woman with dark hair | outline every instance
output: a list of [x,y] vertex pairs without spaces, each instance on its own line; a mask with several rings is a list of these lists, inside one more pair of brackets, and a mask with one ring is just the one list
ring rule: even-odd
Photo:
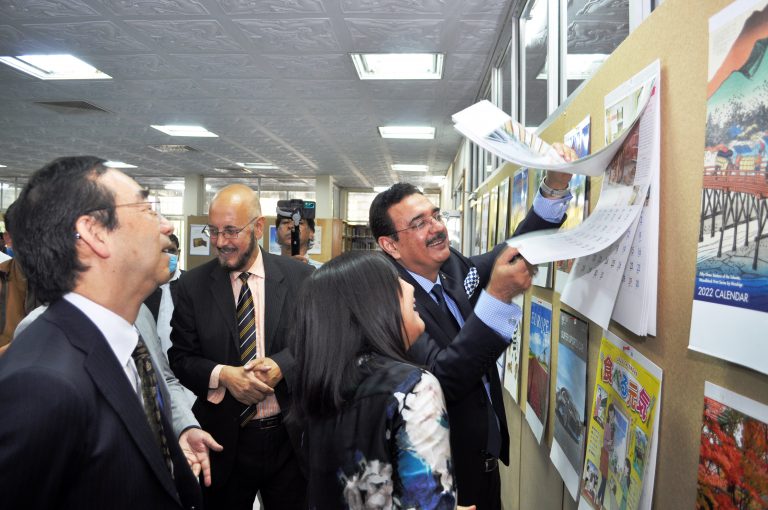
[[452,509],[457,506],[450,450],[447,416],[442,391],[434,376],[406,361],[406,350],[424,332],[424,324],[414,308],[413,287],[399,278],[395,269],[383,255],[377,253],[349,252],[333,259],[311,275],[302,291],[297,308],[299,312],[295,333],[299,379],[297,405],[306,425],[304,441],[309,463],[309,509],[354,509],[391,508]]

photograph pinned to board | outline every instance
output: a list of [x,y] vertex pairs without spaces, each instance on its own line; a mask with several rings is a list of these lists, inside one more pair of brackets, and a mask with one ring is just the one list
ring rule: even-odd
[[498,202],[498,187],[494,187],[490,192],[488,222],[488,237],[486,251],[490,251],[496,246],[497,226]]
[[488,249],[489,229],[490,203],[491,198],[490,193],[485,193],[481,199],[482,207],[480,213],[481,230],[480,231],[480,250],[479,254],[485,253]]
[[706,381],[704,391],[704,407],[701,434],[696,509],[725,508],[760,509],[768,507],[768,422],[768,406]]
[[[573,197],[570,201],[566,213],[567,218],[560,230],[568,230],[582,223],[589,213],[589,192],[590,180],[586,175],[574,174],[570,181],[569,187]],[[591,118],[588,114],[576,127],[565,133],[564,144],[574,149],[578,158],[582,158],[589,154],[591,145],[590,140]],[[558,293],[562,293],[568,276],[572,268],[575,258],[555,261],[555,289]]]
[[190,234],[189,255],[194,256],[210,256],[210,239],[203,231],[206,225],[200,224],[190,224]]
[[473,219],[474,221],[472,235],[472,248],[471,255],[474,256],[484,253],[481,243],[482,243],[482,236],[483,232],[482,225],[482,203],[480,200],[476,200],[473,209]]
[[549,396],[551,356],[552,304],[537,297],[533,296],[531,300],[531,310],[529,336],[527,391],[525,414],[526,419],[537,441],[541,442],[547,420]]
[[[554,272],[554,262],[545,262],[537,265],[537,271],[534,275],[532,281],[533,285],[544,288],[553,288]],[[546,171],[537,170],[533,173],[537,191],[546,176]]]
[[659,416],[661,402],[662,370],[638,351],[609,331],[604,330],[597,362],[594,396],[587,426],[587,442],[578,510],[590,509],[609,510],[623,508],[630,510],[649,510],[651,506],[655,472]]
[[689,348],[713,356],[768,374],[768,337],[764,333],[768,328],[768,258],[766,254],[768,211],[764,197],[768,194],[768,183],[765,179],[768,163],[768,56],[765,52],[765,33],[768,28],[768,1],[738,0],[709,19],[709,57],[702,199]]
[[[504,388],[508,391],[515,402],[519,402],[520,355],[522,343],[522,335],[523,325],[521,321],[517,326],[509,346],[507,348],[505,356],[505,374],[503,380]],[[522,310],[522,316],[524,316],[524,295],[521,294],[512,299],[512,303],[516,304]]]
[[527,168],[522,168],[517,171],[512,178],[512,184],[510,200],[509,219],[509,225],[510,233],[514,233],[515,230],[525,217],[527,212],[528,178],[529,173]]
[[497,238],[496,243],[502,242],[509,238],[511,234],[509,230],[509,210],[510,188],[510,178],[506,177],[498,186],[498,212],[497,216],[498,220],[497,225]]
[[554,435],[550,458],[561,476],[572,499],[577,501],[586,439],[586,422],[585,418],[589,327],[588,323],[566,312],[561,309],[557,358],[555,404]]

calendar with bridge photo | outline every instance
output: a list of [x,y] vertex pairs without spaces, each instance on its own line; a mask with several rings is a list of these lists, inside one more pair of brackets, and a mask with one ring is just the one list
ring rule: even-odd
[[765,51],[765,41],[759,34],[768,30],[768,0],[739,0],[710,19],[709,81],[707,89],[707,117],[703,166],[703,179],[690,348],[768,373],[768,342],[764,333],[768,325],[768,169],[768,55]]

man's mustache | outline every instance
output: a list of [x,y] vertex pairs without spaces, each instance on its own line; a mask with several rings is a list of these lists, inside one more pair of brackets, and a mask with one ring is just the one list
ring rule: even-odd
[[443,231],[436,233],[433,237],[428,239],[426,243],[427,245],[431,245],[433,243],[437,241],[442,241],[446,239],[447,239],[447,233],[444,231]]

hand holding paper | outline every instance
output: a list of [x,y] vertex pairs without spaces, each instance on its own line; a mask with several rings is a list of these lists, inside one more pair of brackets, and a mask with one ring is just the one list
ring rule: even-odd
[[518,256],[518,251],[514,248],[508,247],[499,255],[494,264],[490,280],[486,289],[489,294],[503,302],[510,303],[514,297],[528,289],[531,285],[532,281],[532,275],[534,268],[527,263],[523,258]]

